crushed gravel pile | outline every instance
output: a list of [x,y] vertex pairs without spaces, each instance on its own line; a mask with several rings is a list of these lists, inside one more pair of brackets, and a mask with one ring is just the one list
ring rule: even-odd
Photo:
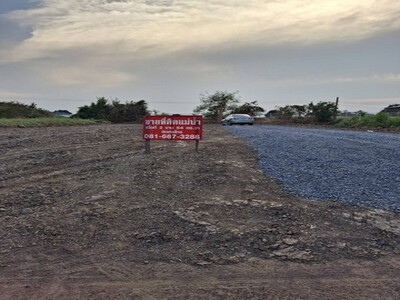
[[278,180],[282,185],[285,191],[302,197],[317,200],[338,200],[357,205],[375,207],[395,211],[400,211],[400,135],[396,134],[369,132],[361,132],[277,126],[233,126],[226,128],[229,132],[248,141],[251,146],[257,150],[260,158],[259,165],[264,172]]

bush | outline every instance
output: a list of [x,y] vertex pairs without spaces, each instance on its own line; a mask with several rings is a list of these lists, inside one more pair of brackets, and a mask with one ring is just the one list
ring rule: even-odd
[[383,113],[381,112],[372,117],[375,124],[375,126],[387,127],[389,118],[389,116],[385,113]]
[[289,105],[282,107],[278,109],[278,114],[279,118],[286,119],[291,119],[294,121],[308,122],[327,123],[333,122],[336,118],[338,114],[338,111],[335,103],[331,102],[320,102],[316,104],[312,102],[307,105]]
[[27,105],[16,102],[0,102],[0,118],[31,118],[50,117],[52,116],[50,112],[44,110],[37,107],[35,103],[30,104],[32,105]]
[[338,114],[338,111],[335,103],[331,102],[320,102],[315,105],[311,102],[308,106],[309,114],[313,117],[316,122],[321,123],[329,123],[335,120]]
[[137,102],[128,102],[124,104],[119,102],[120,101],[115,100],[110,103],[103,97],[98,98],[96,103],[91,103],[89,106],[87,105],[80,107],[77,113],[74,117],[85,119],[107,120],[113,123],[139,122],[144,116],[149,114],[148,108],[147,104],[145,100],[141,100]]
[[385,113],[381,112],[375,115],[366,115],[358,117],[354,117],[350,119],[341,119],[338,124],[338,126],[343,127],[348,127],[352,128],[361,127],[369,127],[374,128],[378,127],[383,128],[400,128],[400,117],[396,116],[390,116]]

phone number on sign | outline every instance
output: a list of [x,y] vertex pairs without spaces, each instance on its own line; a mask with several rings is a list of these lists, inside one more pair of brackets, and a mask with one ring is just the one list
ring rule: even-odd
[[187,140],[198,140],[200,139],[200,135],[196,134],[144,134],[144,139],[164,139],[168,140],[172,139],[172,140],[176,139]]

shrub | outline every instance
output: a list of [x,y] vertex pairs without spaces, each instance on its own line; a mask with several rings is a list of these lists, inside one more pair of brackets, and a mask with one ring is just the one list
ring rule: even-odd
[[375,126],[387,127],[388,123],[389,117],[386,113],[381,112],[373,116],[373,120],[375,124]]
[[16,102],[0,102],[0,118],[33,118],[46,117],[50,117],[52,116],[50,112],[44,110],[37,107],[35,103],[30,104],[32,105],[27,105]]
[[141,100],[137,102],[130,101],[124,104],[119,102],[120,101],[115,100],[110,103],[103,97],[98,98],[96,103],[92,103],[79,108],[77,113],[74,117],[85,119],[106,120],[115,123],[139,122],[144,116],[150,114],[145,100]]
[[350,119],[341,119],[337,125],[341,127],[370,127],[393,128],[400,128],[400,117],[394,116],[390,116],[385,113],[381,112],[375,115],[366,115],[358,117],[354,117]]

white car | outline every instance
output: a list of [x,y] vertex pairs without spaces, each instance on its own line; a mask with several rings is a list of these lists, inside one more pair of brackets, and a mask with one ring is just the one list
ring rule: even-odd
[[254,118],[247,114],[231,114],[226,117],[221,121],[222,125],[235,125],[233,124],[246,125],[244,124],[253,125],[254,123]]

